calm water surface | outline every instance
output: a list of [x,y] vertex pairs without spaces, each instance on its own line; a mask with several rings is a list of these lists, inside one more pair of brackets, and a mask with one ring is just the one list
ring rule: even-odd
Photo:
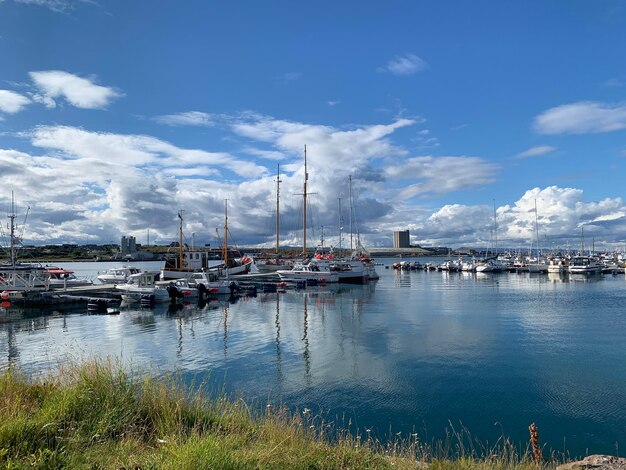
[[[485,275],[431,272],[397,272],[379,265],[380,281],[366,286],[320,287],[241,299],[236,302],[213,301],[202,308],[191,304],[172,312],[166,305],[150,310],[126,307],[119,316],[88,315],[84,310],[45,312],[14,309],[0,310],[0,368],[12,363],[31,371],[51,370],[67,359],[112,355],[157,372],[180,370],[188,380],[208,377],[215,387],[240,394],[262,407],[267,401],[313,410],[329,419],[350,420],[361,430],[372,429],[380,436],[416,430],[428,438],[443,436],[448,423],[465,425],[476,438],[493,443],[503,432],[518,442],[527,441],[527,426],[536,421],[542,441],[549,447],[577,455],[598,452],[616,453],[616,444],[626,445],[626,282],[623,275],[592,278],[565,278],[519,274]],[[63,263],[80,275],[92,276],[112,265],[105,263]],[[393,260],[380,260],[388,266]]]

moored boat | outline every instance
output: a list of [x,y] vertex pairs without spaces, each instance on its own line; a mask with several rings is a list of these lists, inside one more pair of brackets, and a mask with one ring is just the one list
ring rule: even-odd
[[93,281],[86,278],[79,278],[75,276],[74,271],[69,270],[55,266],[44,266],[44,272],[49,276],[48,283],[51,288],[58,288],[73,287],[93,285]]
[[601,273],[602,269],[602,265],[594,258],[589,256],[576,256],[572,258],[569,267],[569,274],[594,274]]
[[126,283],[131,275],[138,274],[142,271],[138,268],[130,266],[120,266],[122,267],[111,268],[102,273],[98,274],[96,277],[101,283],[106,284],[111,284]]

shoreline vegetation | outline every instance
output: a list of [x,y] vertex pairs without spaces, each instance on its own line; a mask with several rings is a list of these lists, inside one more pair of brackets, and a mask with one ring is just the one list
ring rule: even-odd
[[0,466],[7,468],[123,468],[191,469],[202,468],[237,469],[259,468],[378,469],[492,469],[522,469],[555,468],[563,459],[555,454],[542,459],[536,430],[526,448],[520,449],[503,438],[491,447],[482,446],[464,429],[459,431],[452,429],[445,441],[423,443],[417,434],[395,437],[392,442],[384,444],[368,434],[360,437],[342,429],[307,410],[291,412],[286,408],[267,405],[264,411],[256,411],[242,400],[224,397],[209,398],[202,384],[183,385],[175,374],[160,378],[126,370],[114,360],[106,359],[61,366],[58,370],[42,377],[29,377],[12,366],[0,372]]

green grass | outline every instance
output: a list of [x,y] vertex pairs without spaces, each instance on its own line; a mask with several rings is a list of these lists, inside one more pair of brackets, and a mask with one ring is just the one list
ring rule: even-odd
[[504,439],[489,449],[476,444],[465,430],[452,430],[448,439],[434,444],[423,444],[415,434],[384,445],[374,438],[358,438],[325,422],[308,411],[294,413],[268,406],[265,413],[251,411],[244,401],[221,398],[210,400],[200,387],[182,387],[174,378],[156,379],[126,372],[122,367],[110,361],[94,361],[81,365],[69,366],[44,379],[36,380],[10,369],[0,373],[0,468],[35,468],[190,469],[208,468],[223,469],[293,469],[401,469],[424,468],[426,463],[433,469],[537,469],[527,451],[519,452]]

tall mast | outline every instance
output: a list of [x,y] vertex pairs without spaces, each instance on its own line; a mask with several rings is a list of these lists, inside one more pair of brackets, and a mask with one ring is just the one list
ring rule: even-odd
[[580,256],[583,256],[584,254],[584,245],[585,247],[584,240],[584,225],[581,225],[581,245]]
[[338,198],[338,203],[339,223],[339,241],[338,246],[339,244],[339,249],[341,252],[342,246],[342,238],[343,220],[341,208],[341,198]]
[[14,192],[12,191],[10,211],[8,217],[10,220],[10,250],[11,264],[13,268],[16,264],[16,256],[15,237],[16,239],[15,232],[15,220],[16,216],[15,211],[14,196]]
[[223,250],[223,254],[224,264],[228,270],[228,212],[227,210],[228,206],[227,204],[229,199],[225,199],[224,220],[224,237]]
[[280,207],[279,203],[280,191],[280,183],[282,182],[280,179],[280,164],[277,165],[276,189],[276,257],[279,253],[280,233]]
[[493,200],[494,214],[494,250],[496,258],[497,258],[498,254],[498,248],[497,227],[497,215],[496,210],[495,199]]
[[179,267],[178,265],[179,270],[182,270],[183,266],[183,212],[185,212],[181,209],[178,213],[178,216],[180,220],[179,229]]
[[308,176],[307,165],[307,161],[306,144],[304,147],[304,175],[303,198],[303,256],[306,257],[306,238],[307,216],[307,184]]
[[350,174],[349,179],[349,196],[350,218],[350,247],[351,253],[353,250],[353,214],[352,209],[353,211],[352,192],[352,177]]
[[537,256],[539,259],[540,253],[539,237],[538,224],[537,206],[537,202],[535,198],[534,202],[535,206],[535,226],[536,230],[537,250]]

